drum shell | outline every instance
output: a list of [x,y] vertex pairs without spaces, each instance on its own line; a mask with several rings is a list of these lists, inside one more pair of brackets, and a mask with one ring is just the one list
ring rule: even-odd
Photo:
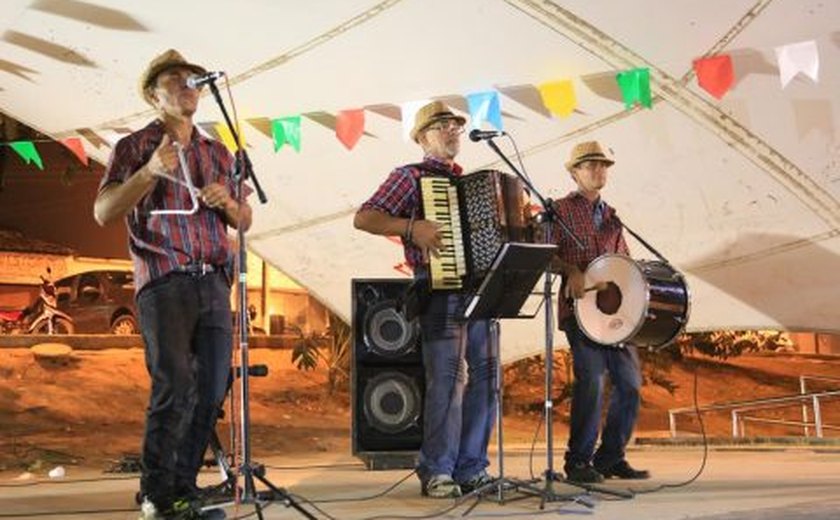
[[612,283],[618,292],[620,304],[617,309],[602,309],[596,302],[599,294],[595,291],[588,292],[582,299],[575,301],[575,315],[582,332],[590,339],[600,344],[622,347],[626,344],[658,349],[667,346],[683,331],[689,315],[690,297],[684,277],[667,263],[658,261],[636,261],[624,255],[609,254],[600,256],[591,262],[585,271],[585,281],[587,288],[599,283]]

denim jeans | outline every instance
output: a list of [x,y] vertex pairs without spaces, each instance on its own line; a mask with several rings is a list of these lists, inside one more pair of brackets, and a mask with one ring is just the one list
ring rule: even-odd
[[495,403],[496,353],[491,350],[489,320],[462,321],[458,316],[462,310],[463,295],[444,292],[432,294],[427,307],[421,316],[422,351],[426,381],[423,440],[419,458],[418,475],[423,482],[438,474],[450,475],[458,482],[465,482],[488,467],[487,447],[494,424],[496,408]]
[[137,300],[147,368],[151,378],[151,389],[143,444],[141,492],[157,504],[163,504],[177,497],[186,487],[194,485],[221,404],[226,392],[230,373],[232,345],[232,317],[230,305],[230,289],[224,273],[216,272],[207,275],[170,274],[152,282],[141,290]]
[[[572,351],[574,380],[572,394],[570,435],[565,459],[567,464],[592,463],[597,467],[609,467],[624,458],[626,445],[632,435],[639,409],[641,380],[640,364],[636,347],[628,346],[621,348],[602,345],[592,341],[582,331],[572,318],[566,322],[564,327]],[[609,372],[612,388],[607,416],[601,435],[601,444],[594,452],[600,426],[604,384],[604,375]]]

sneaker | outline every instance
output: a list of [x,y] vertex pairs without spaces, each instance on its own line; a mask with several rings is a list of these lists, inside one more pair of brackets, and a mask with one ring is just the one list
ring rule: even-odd
[[577,462],[579,463],[567,463],[564,467],[564,471],[566,474],[566,480],[573,482],[590,484],[603,482],[604,476],[600,473],[589,463]]
[[180,499],[175,501],[166,509],[160,508],[153,503],[148,497],[144,497],[141,507],[141,514],[138,520],[224,520],[227,514],[221,509],[211,509],[204,511],[186,499]]
[[163,516],[159,513],[157,508],[153,502],[147,497],[143,497],[141,503],[140,515],[138,520],[158,520],[163,519]]
[[459,484],[461,490],[463,494],[468,494],[473,492],[476,490],[493,483],[496,479],[489,474],[486,470],[481,470],[481,471],[465,481]]
[[457,498],[462,496],[461,488],[449,475],[442,474],[433,476],[422,484],[422,495],[432,498]]
[[606,478],[610,478],[614,477],[620,479],[639,480],[650,479],[650,472],[646,470],[639,470],[632,468],[626,460],[623,459],[607,468],[599,468],[598,471]]

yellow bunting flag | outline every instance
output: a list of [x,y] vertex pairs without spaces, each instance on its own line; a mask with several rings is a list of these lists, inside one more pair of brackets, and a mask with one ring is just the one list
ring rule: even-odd
[[[215,129],[222,142],[231,153],[235,154],[239,148],[230,130],[225,122],[220,122],[215,125]],[[237,123],[236,130],[240,138],[243,150],[245,146],[245,139],[241,130],[241,126]]]
[[570,80],[562,80],[543,83],[537,86],[544,105],[551,113],[560,117],[568,117],[574,110],[577,106],[577,102],[573,82]]

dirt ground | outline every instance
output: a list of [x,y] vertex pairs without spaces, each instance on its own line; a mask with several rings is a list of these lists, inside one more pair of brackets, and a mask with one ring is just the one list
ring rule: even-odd
[[[58,361],[35,356],[30,349],[2,349],[0,355],[0,471],[5,478],[29,471],[41,477],[56,465],[106,468],[130,454],[139,454],[148,382],[141,349],[115,349],[100,351],[74,351],[70,357]],[[350,451],[350,399],[346,390],[328,396],[325,370],[302,372],[291,366],[289,350],[250,349],[251,364],[268,364],[269,377],[251,379],[251,446],[254,457],[292,453]],[[692,405],[695,371],[699,404],[792,394],[798,392],[798,377],[803,374],[840,377],[840,358],[816,358],[785,354],[781,355],[745,356],[725,362],[690,357],[673,365],[665,377],[674,387],[673,393],[656,384],[645,384],[637,437],[664,437],[668,430],[667,409]],[[505,370],[505,443],[530,443],[541,421],[545,378],[539,362],[521,362]],[[564,442],[568,420],[568,402],[561,397],[567,372],[559,354],[555,374],[555,442]],[[729,413],[707,415],[705,423],[709,434],[724,436],[730,433]],[[797,435],[797,431],[750,425],[756,435]],[[824,408],[823,416],[827,423],[840,424],[840,407],[837,402]],[[688,416],[677,423],[681,431],[697,431],[697,425]],[[218,429],[226,439],[231,424],[225,419]],[[815,388],[826,388],[825,384],[812,383]],[[541,431],[537,442],[544,442]]]

